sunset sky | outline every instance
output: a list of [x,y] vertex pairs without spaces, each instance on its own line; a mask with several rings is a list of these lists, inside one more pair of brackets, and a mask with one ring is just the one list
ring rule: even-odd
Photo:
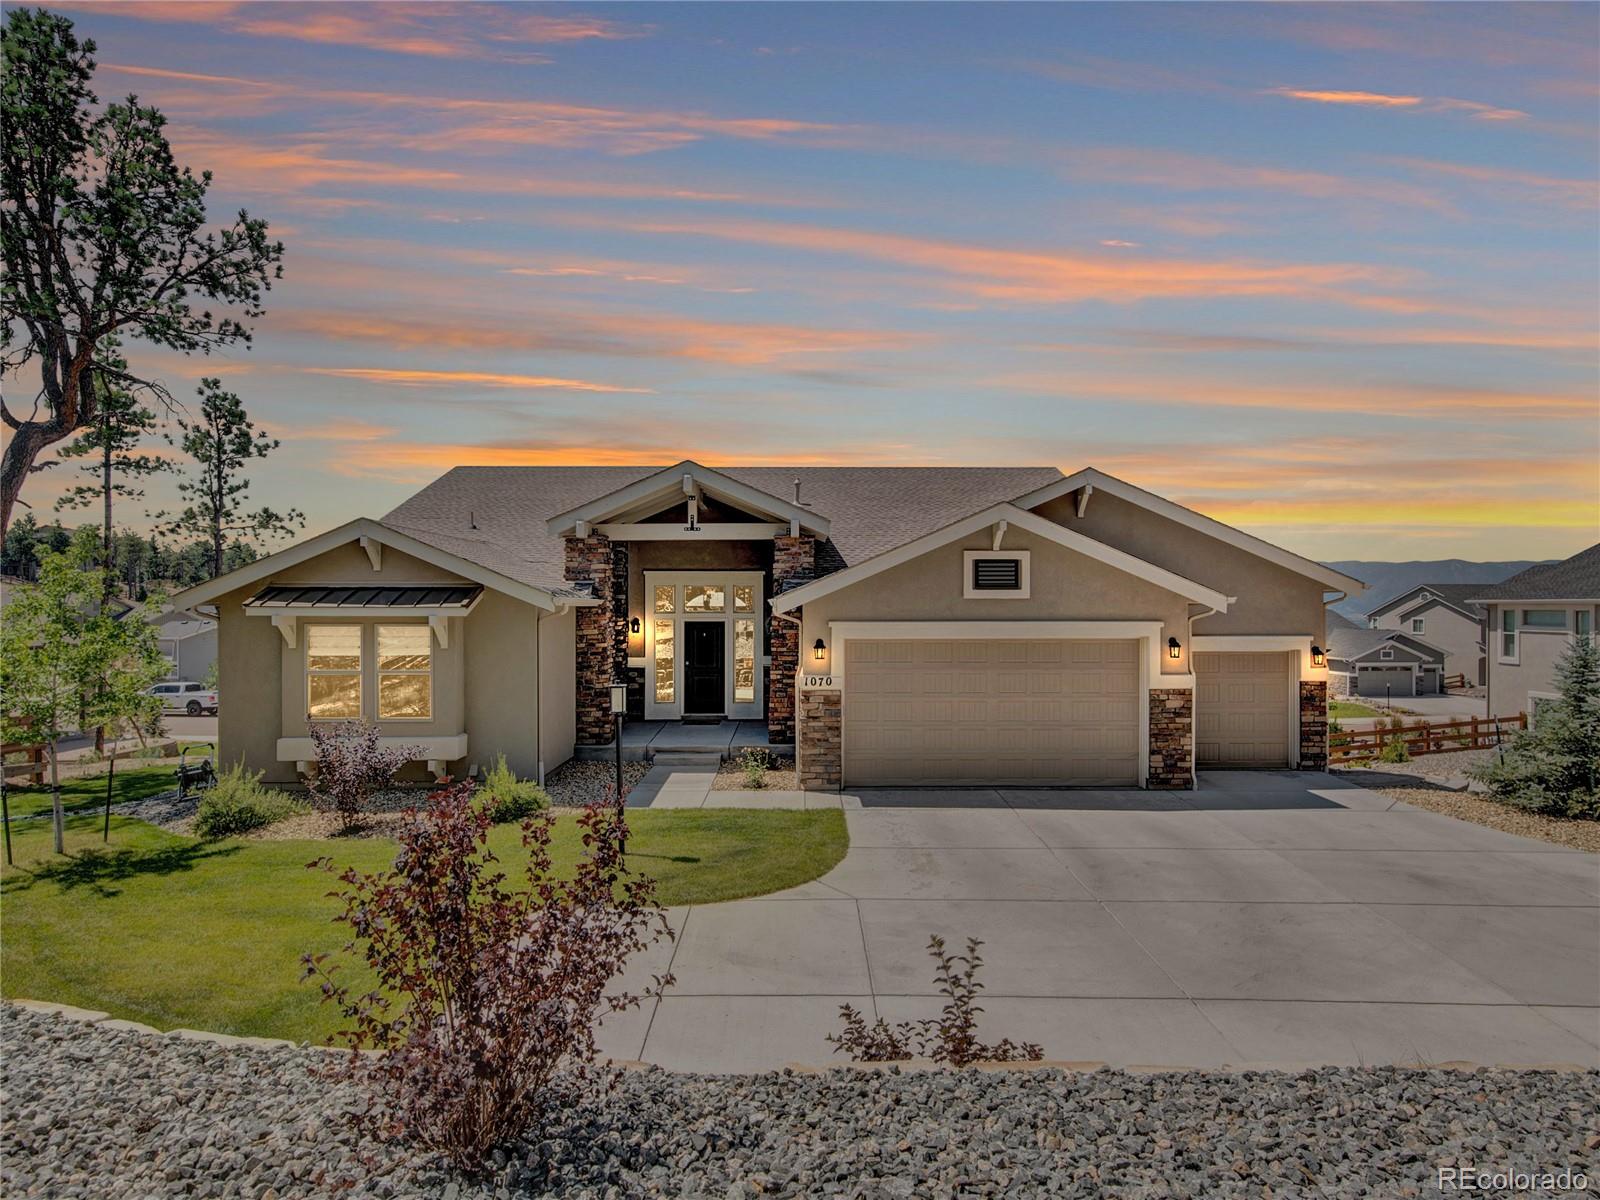
[[[215,172],[214,213],[246,206],[286,242],[285,270],[251,348],[197,361],[135,351],[136,362],[190,396],[201,374],[219,373],[285,447],[255,472],[257,499],[305,508],[312,531],[385,510],[452,465],[625,462],[1094,465],[1318,559],[1563,557],[1600,538],[1596,195],[1600,9],[1594,6],[734,5],[478,5],[58,4],[98,46],[100,98],[132,93],[166,111],[179,160]],[[23,491],[41,516],[70,473],[63,465]]]

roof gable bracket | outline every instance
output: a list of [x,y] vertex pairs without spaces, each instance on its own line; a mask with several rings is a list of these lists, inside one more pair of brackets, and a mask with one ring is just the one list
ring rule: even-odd
[[366,553],[371,563],[372,569],[376,571],[381,571],[382,543],[375,538],[370,536],[361,536],[358,543]]
[[1009,527],[1009,522],[1005,520],[1000,520],[995,525],[993,531],[991,551],[997,552],[1001,549],[1003,538]]
[[297,645],[297,617],[274,614],[271,618],[271,623],[281,634],[287,647],[293,650]]
[[1085,515],[1089,500],[1095,490],[1092,484],[1087,484],[1079,490],[1076,501],[1076,515],[1081,520]]
[[449,630],[448,617],[444,615],[430,615],[428,619],[430,627],[440,649],[449,649]]

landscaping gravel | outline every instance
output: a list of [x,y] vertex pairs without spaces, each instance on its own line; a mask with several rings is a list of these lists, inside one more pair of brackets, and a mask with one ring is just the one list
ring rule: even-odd
[[474,1181],[431,1167],[395,1147],[358,1144],[344,1122],[355,1093],[312,1078],[315,1051],[224,1047],[105,1028],[6,1007],[0,1013],[0,1083],[6,1151],[0,1182],[6,1196],[77,1198],[416,1196],[439,1200],[523,1197],[969,1196],[1140,1197],[1414,1196],[1432,1194],[1439,1165],[1526,1170],[1586,1169],[1591,1188],[1600,1172],[1600,1072],[1325,1069],[1292,1073],[984,1071],[774,1073],[716,1078],[645,1069],[624,1073],[603,1107],[569,1108],[551,1128],[496,1153],[488,1176]]
[[[545,786],[553,805],[560,807],[583,807],[592,802],[614,798],[616,770],[614,761],[591,761],[574,759],[547,774]],[[631,790],[643,779],[650,769],[650,763],[636,761],[623,763],[624,788]]]
[[[768,769],[764,776],[765,784],[764,790],[794,791],[799,786],[793,758],[774,758],[775,766]],[[749,778],[737,759],[722,763],[713,779],[712,791],[750,790]]]
[[1361,778],[1360,772],[1367,770],[1382,774],[1401,774],[1439,780],[1458,780],[1466,774],[1468,768],[1485,763],[1495,757],[1498,751],[1491,749],[1450,751],[1416,757],[1404,762],[1374,762],[1364,768],[1343,768],[1352,772],[1357,781]]
[[1543,841],[1600,854],[1600,821],[1562,818],[1532,812],[1477,795],[1423,785],[1418,787],[1387,786],[1375,788],[1380,793],[1410,805],[1512,834]]

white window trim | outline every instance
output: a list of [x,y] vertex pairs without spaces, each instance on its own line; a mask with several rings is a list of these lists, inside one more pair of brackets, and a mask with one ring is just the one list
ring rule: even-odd
[[1382,648],[1379,653],[1380,660],[1385,661],[1390,661],[1394,659],[1394,650],[1387,648]]
[[[637,660],[630,658],[630,665],[638,662],[645,668],[645,718],[653,720],[675,720],[684,717],[684,626],[685,621],[724,623],[724,711],[730,720],[760,720],[764,712],[766,656],[763,652],[763,629],[766,598],[763,571],[687,570],[648,570],[644,570],[644,654]],[[734,702],[734,621],[749,618],[755,626],[754,698],[750,701]],[[674,701],[660,704],[655,699],[654,677],[655,655],[655,621],[671,620],[674,630],[675,652],[673,667]],[[682,608],[686,585],[721,585],[726,593],[723,612],[688,613]],[[654,612],[654,588],[669,585],[675,587],[675,610],[672,614]],[[733,612],[733,586],[753,587],[753,612]]]
[[1410,618],[1411,633],[1417,635],[1424,635],[1425,631],[1425,618]]
[[[1498,608],[1493,611],[1495,616],[1494,631],[1497,663],[1509,665],[1520,665],[1520,631],[1518,627],[1517,608]],[[1507,611],[1512,614],[1511,629],[1506,629],[1504,622],[1504,615]],[[1505,638],[1510,638],[1512,648],[1509,654],[1505,651]]]
[[[401,627],[406,626],[428,628],[426,624],[416,622],[382,621],[372,623],[374,686],[373,690],[374,710],[374,719],[379,722],[412,723],[428,723],[433,721],[437,710],[435,689],[437,644],[430,628],[427,642],[429,649],[428,667],[426,671],[386,671],[382,669],[378,638],[380,628],[386,626]],[[381,714],[382,693],[381,688],[381,678],[385,675],[419,675],[426,674],[428,678],[428,715],[421,717],[388,717]]]
[[[1030,597],[1031,587],[1031,552],[1024,550],[1013,551],[1001,550],[965,550],[963,554],[963,599],[1026,599]],[[1005,590],[979,589],[974,586],[974,563],[980,560],[1011,560],[1019,563],[1019,588]]]

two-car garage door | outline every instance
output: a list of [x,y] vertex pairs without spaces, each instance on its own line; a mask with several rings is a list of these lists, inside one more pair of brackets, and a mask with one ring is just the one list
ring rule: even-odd
[[844,783],[850,786],[994,784],[1137,786],[1140,692],[1139,643],[1132,640],[928,640],[852,640],[849,644],[842,734]]

